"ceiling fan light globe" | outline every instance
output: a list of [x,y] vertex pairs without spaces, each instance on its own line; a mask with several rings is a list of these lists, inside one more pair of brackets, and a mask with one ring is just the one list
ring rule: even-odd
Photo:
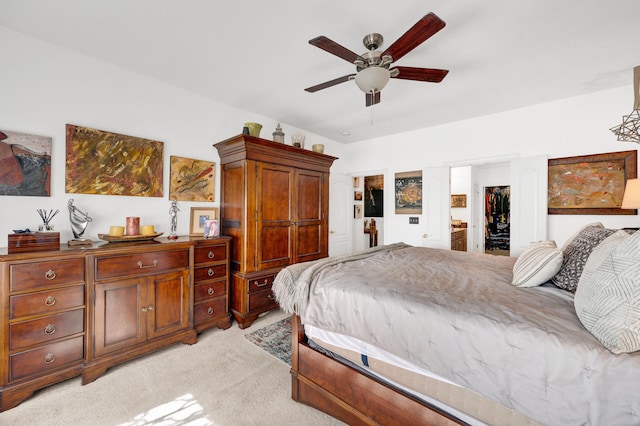
[[381,67],[374,66],[365,68],[358,72],[355,78],[355,81],[358,87],[365,93],[369,93],[381,91],[387,84],[390,78],[389,70]]

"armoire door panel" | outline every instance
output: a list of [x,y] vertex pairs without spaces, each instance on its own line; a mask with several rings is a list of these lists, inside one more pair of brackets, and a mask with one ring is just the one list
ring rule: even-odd
[[308,220],[322,220],[322,182],[323,178],[321,174],[304,171],[297,174],[297,198],[295,206],[297,214],[297,221]]
[[323,224],[312,224],[307,226],[298,226],[297,233],[296,255],[295,262],[301,262],[318,259],[326,250],[323,250],[324,244],[324,239]]
[[291,201],[290,197],[291,189],[292,170],[288,168],[263,167],[259,170],[258,181],[260,190],[258,196],[259,202],[257,208],[259,209],[261,222],[291,220]]
[[282,227],[263,227],[259,235],[260,243],[259,259],[258,270],[261,270],[286,265],[292,263],[292,255],[289,242],[291,239],[290,231],[291,226]]

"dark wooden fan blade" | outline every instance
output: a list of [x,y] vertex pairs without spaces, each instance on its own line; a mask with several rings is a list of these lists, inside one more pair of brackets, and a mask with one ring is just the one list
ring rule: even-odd
[[373,106],[371,105],[377,104],[380,102],[380,98],[381,92],[378,91],[373,94],[369,93],[365,93],[366,99],[366,107]]
[[359,55],[344,47],[328,38],[324,36],[319,36],[315,38],[310,40],[309,39],[309,44],[313,45],[345,60],[352,63],[358,59],[364,61],[364,59]]
[[390,55],[395,62],[439,31],[447,24],[433,13],[430,13],[421,19],[388,48],[383,52],[382,56],[386,55]]
[[304,89],[305,91],[310,92],[312,93],[332,86],[348,81],[353,77],[356,75],[354,74],[349,74],[317,85]]
[[438,83],[442,81],[449,71],[447,70],[427,68],[405,67],[399,66],[392,69],[397,69],[399,73],[394,78],[400,79],[421,81]]

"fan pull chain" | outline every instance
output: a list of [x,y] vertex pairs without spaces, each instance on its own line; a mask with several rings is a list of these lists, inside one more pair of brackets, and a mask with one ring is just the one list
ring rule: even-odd
[[[370,125],[373,126],[375,114],[374,113],[375,103],[372,103],[370,113]],[[375,91],[371,89],[372,99],[374,99]]]

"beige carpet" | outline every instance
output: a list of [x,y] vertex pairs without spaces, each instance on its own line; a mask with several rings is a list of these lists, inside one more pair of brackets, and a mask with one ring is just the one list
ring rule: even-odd
[[16,408],[0,413],[0,425],[27,426],[89,425],[93,426],[190,425],[194,426],[283,425],[341,425],[342,423],[310,407],[294,402],[290,397],[291,380],[289,366],[247,340],[244,335],[286,317],[283,313],[275,311],[259,319],[245,330],[239,329],[235,321],[230,329],[224,331],[215,329],[201,333],[197,344],[191,346],[179,344],[112,368],[91,384],[82,386],[78,377],[38,391]]

